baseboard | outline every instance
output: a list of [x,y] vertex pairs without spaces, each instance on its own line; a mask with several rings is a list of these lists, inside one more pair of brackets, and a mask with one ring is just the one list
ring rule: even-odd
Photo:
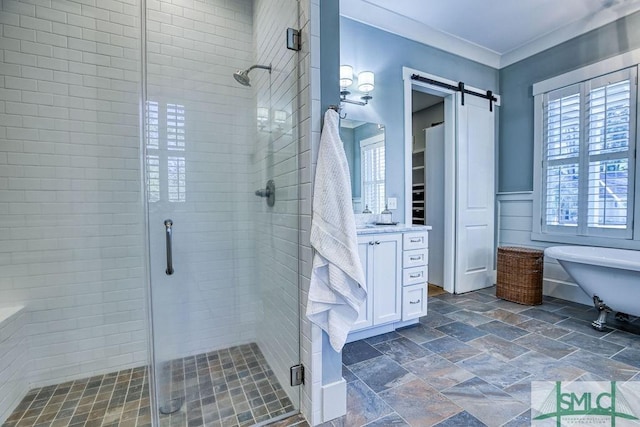
[[325,422],[341,417],[346,414],[346,404],[347,400],[346,393],[346,382],[343,377],[342,379],[336,382],[325,385],[322,386],[322,420]]
[[545,278],[543,281],[543,294],[549,296],[591,306],[593,302],[579,286],[573,283],[564,281]]
[[419,323],[419,319],[417,318],[406,321],[398,321],[381,325],[382,326],[371,327],[362,330],[349,333],[347,338],[346,343],[349,343],[394,331],[399,328],[408,326]]
[[378,335],[394,331],[395,329],[395,323],[390,323],[375,327],[372,327],[365,329],[349,333],[346,340],[346,344],[352,342]]

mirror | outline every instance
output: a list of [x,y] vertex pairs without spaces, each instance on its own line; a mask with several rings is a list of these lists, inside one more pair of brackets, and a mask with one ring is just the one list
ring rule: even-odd
[[385,208],[385,130],[383,125],[379,124],[347,119],[342,119],[340,125],[340,135],[343,142],[351,177],[351,184],[354,213],[363,213],[367,208],[374,214],[380,214]]

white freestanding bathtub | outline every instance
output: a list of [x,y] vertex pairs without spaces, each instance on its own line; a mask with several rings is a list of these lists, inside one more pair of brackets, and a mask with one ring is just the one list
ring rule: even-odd
[[579,246],[553,246],[545,249],[544,255],[556,259],[581,289],[593,300],[596,307],[600,312],[599,318],[592,323],[594,328],[602,330],[606,321],[606,314],[612,310],[620,312],[619,318],[624,318],[625,313],[640,317],[640,251],[608,248]]

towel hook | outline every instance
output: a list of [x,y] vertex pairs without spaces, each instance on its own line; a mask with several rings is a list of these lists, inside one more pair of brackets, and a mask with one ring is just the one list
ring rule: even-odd
[[333,110],[337,112],[339,114],[339,118],[341,119],[345,119],[347,117],[347,113],[345,113],[342,115],[341,116],[340,112],[342,109],[342,107],[337,105],[329,105],[329,107],[328,108]]

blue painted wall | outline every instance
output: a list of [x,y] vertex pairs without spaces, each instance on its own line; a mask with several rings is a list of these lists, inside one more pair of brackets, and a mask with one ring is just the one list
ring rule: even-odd
[[533,103],[532,88],[535,83],[640,47],[640,13],[635,13],[511,65],[500,70],[500,90],[502,105],[500,110],[498,168],[499,174],[498,190],[503,192],[524,191],[533,191]]
[[394,211],[393,218],[404,218],[404,109],[402,67],[405,66],[480,88],[499,92],[498,77],[498,70],[450,53],[341,17],[340,22],[340,63],[352,65],[355,73],[368,70],[375,72],[376,85],[371,103],[363,107],[345,104],[344,109],[350,119],[360,120],[386,125],[386,177],[387,197],[398,197],[398,209]]

